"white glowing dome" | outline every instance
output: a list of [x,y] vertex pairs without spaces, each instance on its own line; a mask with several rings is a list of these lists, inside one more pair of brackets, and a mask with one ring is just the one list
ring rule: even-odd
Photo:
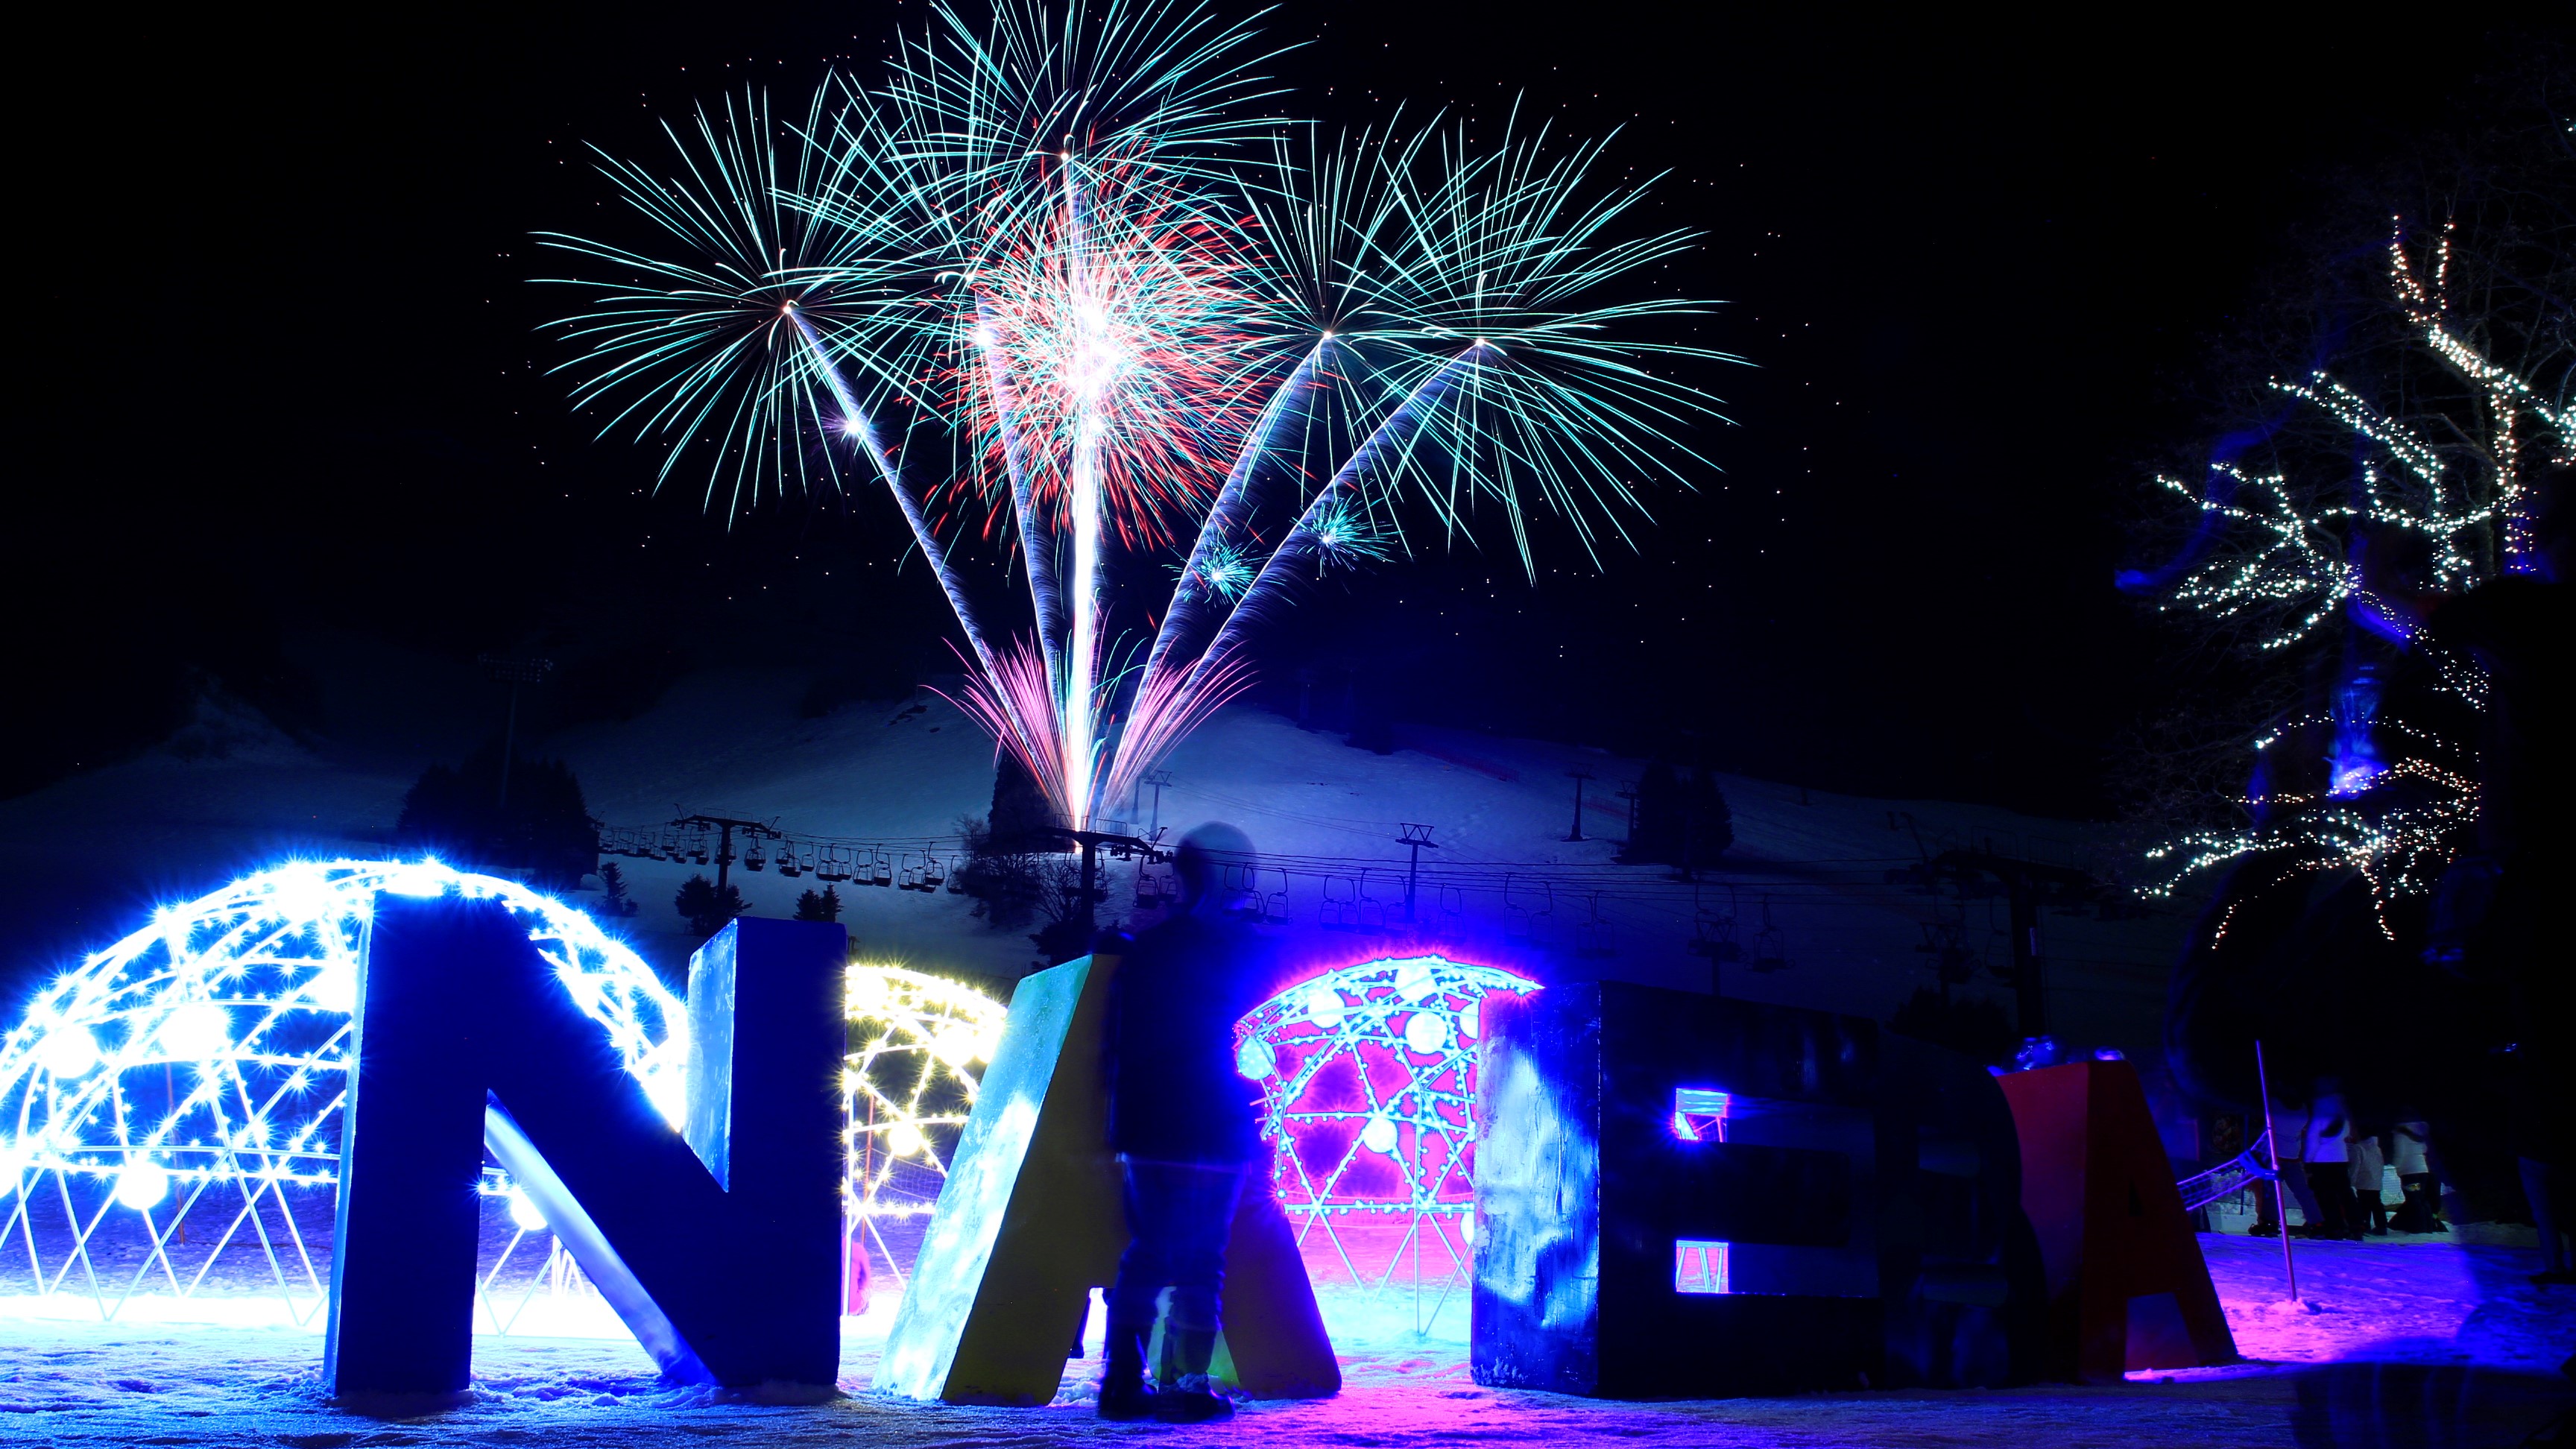
[[[192,1242],[179,1223],[194,1210],[203,1238],[247,1238],[278,1218],[262,1217],[259,1199],[274,1191],[286,1229],[285,1188],[336,1186],[350,1027],[363,929],[377,892],[499,900],[514,913],[571,997],[601,1029],[649,1095],[675,1122],[683,1104],[686,1012],[646,963],[577,910],[514,883],[433,863],[345,861],[285,863],[154,915],[151,923],[52,981],[0,1043],[0,1197],[15,1225],[26,1225],[48,1174],[77,1202],[106,1184],[114,1201],[145,1216],[156,1238]],[[76,1253],[96,1221],[69,1240]]]

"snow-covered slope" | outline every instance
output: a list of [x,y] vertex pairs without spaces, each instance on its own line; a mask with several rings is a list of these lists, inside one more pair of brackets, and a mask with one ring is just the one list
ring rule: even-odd
[[[1615,793],[1643,764],[1580,747],[1407,726],[1383,756],[1252,707],[1225,712],[1170,757],[1170,785],[1118,806],[1138,831],[1224,818],[1246,829],[1266,856],[1257,890],[1301,954],[1332,965],[1401,949],[1439,949],[1553,980],[1606,977],[1707,990],[1715,967],[1727,995],[1881,1015],[1932,979],[1926,927],[1943,925],[1991,964],[2005,960],[2003,900],[1940,901],[1887,876],[1948,845],[1989,843],[2001,853],[2074,863],[2106,849],[2099,829],[1980,806],[1839,796],[1724,776],[1737,842],[1720,867],[1686,883],[1667,867],[1616,864],[1628,807]],[[456,702],[474,676],[450,664],[369,655],[334,680],[331,735],[299,744],[228,703],[165,747],[0,805],[0,908],[23,927],[6,950],[12,998],[69,954],[130,930],[155,901],[198,893],[279,854],[381,852],[407,782],[432,757],[458,758],[491,723]],[[935,693],[803,718],[804,673],[748,667],[690,675],[633,721],[582,725],[530,743],[573,764],[595,815],[616,826],[651,826],[693,811],[772,821],[795,837],[881,841],[889,853],[954,853],[957,821],[990,805],[992,743]],[[2087,913],[2044,916],[2052,1027],[2072,1043],[2150,1049],[2181,916],[2105,921]],[[973,916],[966,896],[849,885],[839,887],[855,943],[870,957],[1009,978],[1032,964],[1026,926],[1000,930]],[[641,912],[621,925],[662,968],[677,972],[694,943],[669,901],[696,864],[621,860]],[[733,870],[755,913],[785,915],[815,879]],[[1105,921],[1134,918],[1135,865],[1111,865]],[[1405,823],[1432,827],[1407,924]],[[1573,771],[1587,772],[1582,841],[1567,840],[1575,816]],[[1962,991],[2004,999],[2004,985],[1984,973]],[[1732,938],[1735,960],[1706,954]]]

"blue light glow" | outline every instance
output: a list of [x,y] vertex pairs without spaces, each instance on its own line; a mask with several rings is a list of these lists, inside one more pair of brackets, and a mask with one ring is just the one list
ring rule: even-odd
[[[556,977],[668,1119],[679,1112],[687,1044],[684,1008],[641,958],[573,907],[509,881],[460,871],[437,861],[292,861],[245,877],[205,896],[156,910],[147,924],[49,983],[0,1043],[0,1239],[20,1238],[40,1297],[84,1281],[95,1233],[111,1219],[102,1198],[135,1213],[153,1245],[143,1272],[103,1285],[102,1311],[157,1282],[189,1292],[167,1260],[169,1243],[185,1243],[190,1215],[215,1218],[201,1240],[267,1255],[281,1290],[319,1295],[321,1278],[287,1199],[290,1189],[335,1189],[352,1020],[364,935],[377,892],[499,900],[523,923]],[[66,1205],[69,1242],[38,1226],[34,1198]],[[507,1179],[487,1168],[486,1194],[507,1193]]]
[[1675,1090],[1675,1104],[1670,1126],[1676,1136],[1687,1141],[1725,1141],[1727,1123],[1734,1104],[1734,1097],[1727,1092],[1708,1089],[1680,1088]]

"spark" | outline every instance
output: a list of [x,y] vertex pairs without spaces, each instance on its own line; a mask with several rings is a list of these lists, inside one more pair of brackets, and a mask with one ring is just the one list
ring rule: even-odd
[[[983,25],[946,6],[901,42],[882,85],[831,80],[789,126],[755,92],[668,132],[680,159],[662,170],[610,158],[606,171],[655,239],[640,248],[549,233],[543,240],[598,267],[591,307],[561,325],[582,349],[574,401],[666,446],[665,477],[684,453],[711,455],[709,506],[875,478],[898,504],[968,643],[962,706],[1030,771],[1064,823],[1079,828],[1250,679],[1248,639],[1319,570],[1409,555],[1408,514],[1426,519],[1443,546],[1505,546],[1534,580],[1539,517],[1566,527],[1593,563],[1649,520],[1643,490],[1703,466],[1693,430],[1723,418],[1682,372],[1735,357],[1653,336],[1710,304],[1653,296],[1640,279],[1695,244],[1685,232],[1629,233],[1643,187],[1596,182],[1605,143],[1562,143],[1515,112],[1492,144],[1476,144],[1462,122],[1394,120],[1332,141],[1279,115],[1257,32],[1183,0],[1003,8]],[[1027,582],[1028,635],[988,637],[941,543],[962,533],[1009,539]],[[1122,560],[1180,553],[1171,591],[1142,649],[1113,612]]]

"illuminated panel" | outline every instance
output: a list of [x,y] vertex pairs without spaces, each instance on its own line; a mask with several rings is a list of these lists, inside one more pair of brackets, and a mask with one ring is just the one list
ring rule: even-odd
[[1279,1202],[1288,1213],[1423,1212],[1464,1216],[1472,1205],[1473,1105],[1483,1035],[1482,1004],[1491,996],[1519,997],[1538,989],[1535,983],[1507,971],[1426,956],[1371,961],[1335,970],[1289,988],[1247,1016],[1239,1028],[1238,1070],[1265,1089],[1265,1136],[1275,1144],[1274,1179]]

